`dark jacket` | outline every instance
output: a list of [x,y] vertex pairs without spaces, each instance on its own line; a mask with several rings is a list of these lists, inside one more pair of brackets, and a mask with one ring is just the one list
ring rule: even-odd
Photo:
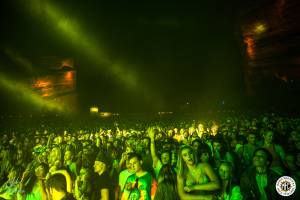
[[[249,200],[260,199],[260,194],[258,185],[256,179],[256,169],[252,167],[248,169],[242,174],[242,176],[240,182],[240,186],[242,194],[245,200]],[[280,177],[280,175],[275,172],[271,170],[267,170],[267,185],[264,189],[267,196],[268,200],[279,200],[283,198],[283,196],[279,195],[276,190],[276,183],[277,181]]]

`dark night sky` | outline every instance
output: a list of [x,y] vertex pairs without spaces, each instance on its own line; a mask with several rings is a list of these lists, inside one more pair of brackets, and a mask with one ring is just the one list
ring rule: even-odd
[[[208,0],[191,3],[148,3],[101,3],[101,1],[86,1],[82,0],[72,1],[49,1],[62,11],[65,16],[80,25],[80,29],[86,38],[92,38],[93,45],[99,47],[104,52],[111,62],[122,63],[123,72],[133,72],[137,78],[139,87],[133,89],[126,87],[126,83],[118,81],[119,77],[113,77],[108,71],[110,66],[103,67],[104,63],[100,64],[86,54],[85,50],[76,46],[81,39],[73,40],[60,33],[48,20],[45,13],[34,14],[29,5],[20,0],[15,2],[8,1],[0,6],[1,22],[0,44],[1,48],[1,73],[20,78],[25,78],[29,75],[19,66],[14,66],[13,62],[5,55],[4,49],[9,48],[31,61],[43,56],[72,57],[75,61],[75,67],[77,71],[77,90],[80,106],[98,105],[108,111],[140,111],[175,110],[189,101],[196,107],[202,105],[214,105],[224,99],[233,104],[244,91],[241,46],[237,32],[236,17],[236,6],[227,2],[214,0]],[[6,97],[2,104],[6,104],[11,97]],[[2,91],[3,95],[9,94]]]

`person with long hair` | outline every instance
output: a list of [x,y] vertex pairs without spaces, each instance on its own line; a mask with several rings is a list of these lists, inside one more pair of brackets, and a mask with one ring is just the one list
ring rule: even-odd
[[271,164],[271,168],[279,174],[282,175],[285,173],[283,166],[284,161],[285,157],[285,152],[283,148],[279,145],[274,143],[274,131],[270,130],[267,130],[263,132],[263,139],[261,147],[264,148],[270,152],[272,156],[273,160]]
[[187,145],[183,145],[180,149],[178,157],[177,168],[177,183],[178,191],[179,195],[182,200],[205,199],[211,199],[214,197],[211,193],[219,189],[220,187],[219,181],[217,176],[208,163],[202,163],[198,162],[194,151],[192,147]]
[[154,198],[154,200],[179,200],[179,198],[176,181],[176,174],[174,170],[170,164],[166,164],[165,166],[164,164],[160,171],[158,177],[158,184],[156,192]]
[[243,199],[240,189],[239,185],[237,184],[236,183],[235,178],[234,180],[233,168],[232,164],[228,162],[222,162],[219,167],[218,171],[221,182],[221,188],[220,192],[217,196],[217,199],[220,200],[239,200]]
[[25,200],[47,200],[47,194],[46,194],[44,182],[45,182],[46,176],[49,170],[49,166],[44,163],[37,164],[33,162],[27,168],[24,172],[21,179],[20,184],[20,193],[18,193],[18,199]]

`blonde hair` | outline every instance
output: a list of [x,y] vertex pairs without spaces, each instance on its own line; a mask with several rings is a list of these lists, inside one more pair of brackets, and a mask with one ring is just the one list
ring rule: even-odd
[[188,171],[188,169],[186,163],[183,161],[182,156],[181,154],[184,149],[188,149],[191,150],[193,155],[195,164],[197,165],[198,162],[195,150],[190,146],[188,145],[182,145],[180,148],[179,152],[178,152],[177,169],[177,174],[181,176],[185,177]]

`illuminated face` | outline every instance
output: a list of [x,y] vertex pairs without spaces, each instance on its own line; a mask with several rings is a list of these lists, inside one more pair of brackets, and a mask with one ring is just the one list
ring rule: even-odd
[[126,153],[130,153],[134,151],[133,150],[131,146],[127,146],[126,149]]
[[171,163],[170,162],[170,157],[169,153],[165,152],[163,153],[162,153],[161,157],[161,161],[163,165]]
[[219,175],[222,181],[223,180],[228,180],[231,176],[231,170],[230,166],[229,166],[226,164],[221,164],[219,168]]
[[129,172],[130,172],[134,171],[132,169],[132,167],[129,161],[127,159],[126,162],[126,166]]
[[197,141],[196,141],[194,142],[193,143],[193,147],[196,152],[197,150],[200,145],[201,144]]
[[217,135],[216,134],[218,130],[218,125],[214,124],[211,128],[211,133],[212,131],[213,135]]
[[263,167],[267,166],[268,162],[267,160],[267,156],[265,152],[263,151],[257,151],[254,156],[253,159],[253,165],[256,167]]
[[130,159],[129,162],[132,168],[133,173],[135,173],[141,171],[142,169],[141,164],[142,166],[142,161],[139,161],[137,157],[134,157]]
[[12,180],[16,178],[17,174],[15,170],[10,170],[10,171],[7,177],[9,180]]
[[249,134],[249,136],[247,138],[249,144],[255,144],[256,138],[256,136],[252,134]]
[[185,132],[185,131],[182,127],[179,132],[182,136]]
[[80,175],[80,180],[83,181],[87,181],[88,177],[88,172],[85,168],[81,168],[80,170],[79,177]]
[[203,124],[199,124],[198,127],[199,132],[204,132],[204,125]]
[[174,136],[174,131],[172,130],[168,130],[168,137],[171,138]]
[[106,168],[106,164],[104,162],[100,161],[95,161],[94,166],[94,172],[98,173],[100,176],[104,171],[105,173]]
[[273,132],[269,131],[270,132],[265,133],[264,138],[265,142],[268,143],[272,143],[273,139],[273,134],[274,136]]
[[64,139],[60,136],[58,136],[57,138],[56,136],[55,143],[57,144],[61,144],[63,140]]
[[188,165],[193,165],[194,163],[194,158],[193,151],[191,149],[187,148],[186,148],[182,150],[181,153],[182,158],[184,162]]
[[71,161],[73,157],[73,155],[71,151],[66,151],[64,156],[64,160],[67,161]]
[[213,147],[214,151],[219,152],[220,152],[221,148],[221,144],[218,142],[213,142]]
[[42,165],[39,165],[35,170],[35,175],[40,179],[45,177],[46,173],[46,171]]

